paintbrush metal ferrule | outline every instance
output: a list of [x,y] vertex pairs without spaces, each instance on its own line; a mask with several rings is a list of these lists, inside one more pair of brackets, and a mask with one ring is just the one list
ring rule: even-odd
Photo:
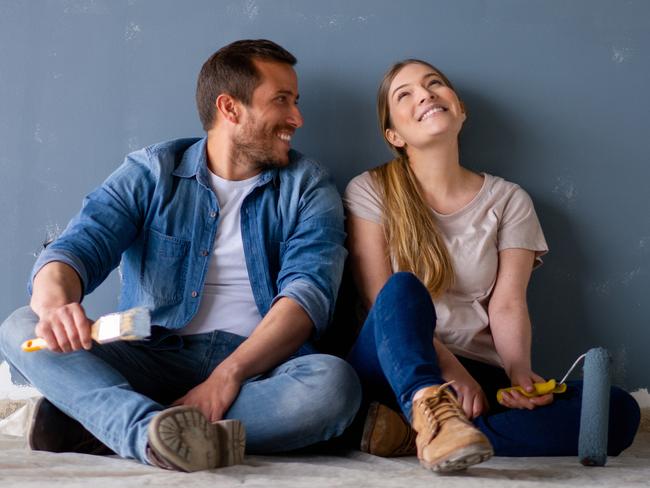
[[135,340],[142,339],[150,335],[151,322],[149,309],[142,307],[138,307],[121,312],[105,315],[99,319],[93,326],[92,336],[99,344],[119,340]]
[[148,309],[143,307],[138,307],[121,312],[113,313],[101,317],[93,324],[91,334],[94,340],[100,344],[120,340],[137,340],[149,336],[150,332],[150,313]]
[[92,326],[93,329],[92,334],[93,338],[99,343],[103,343],[120,339],[121,333],[122,314],[118,313],[112,313],[99,318]]
[[128,341],[143,339],[151,334],[151,316],[148,309],[143,307],[137,307],[126,311],[102,317],[102,319],[106,318],[110,319],[106,324],[106,328],[102,323],[101,328],[106,330],[104,335],[103,329],[101,336],[105,337],[104,342],[117,340]]

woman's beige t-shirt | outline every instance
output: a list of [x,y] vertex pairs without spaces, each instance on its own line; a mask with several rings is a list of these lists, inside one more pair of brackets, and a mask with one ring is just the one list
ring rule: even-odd
[[[549,250],[530,197],[520,186],[483,172],[484,180],[482,187],[473,200],[461,209],[451,214],[440,214],[432,209],[435,221],[451,257],[455,274],[452,288],[434,301],[437,317],[436,336],[455,354],[502,367],[502,362],[496,351],[489,324],[487,308],[497,277],[499,251],[510,248],[520,248],[536,251],[535,267],[541,264],[540,257]],[[383,205],[370,172],[365,172],[349,182],[344,195],[344,203],[348,214],[382,224]],[[395,273],[395,262],[391,259]]]

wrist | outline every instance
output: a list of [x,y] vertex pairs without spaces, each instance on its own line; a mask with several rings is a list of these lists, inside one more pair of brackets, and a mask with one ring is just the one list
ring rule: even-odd
[[512,379],[516,375],[522,373],[528,373],[532,371],[531,367],[530,362],[520,362],[516,363],[513,363],[503,366],[509,378]]
[[460,363],[455,364],[451,363],[447,368],[441,368],[441,374],[442,378],[446,381],[454,381],[462,383],[467,383],[473,381],[474,379],[471,375]]
[[230,381],[234,381],[241,383],[247,378],[242,367],[237,362],[227,358],[214,369],[211,376],[216,379]]
[[42,303],[35,300],[30,301],[30,306],[35,314],[42,320],[47,317],[52,313],[58,308],[65,304],[51,303]]
[[67,300],[63,299],[59,300],[54,299],[44,302],[37,300],[30,300],[30,306],[35,314],[41,319],[47,318],[48,316],[52,314],[59,309],[74,302],[74,300]]

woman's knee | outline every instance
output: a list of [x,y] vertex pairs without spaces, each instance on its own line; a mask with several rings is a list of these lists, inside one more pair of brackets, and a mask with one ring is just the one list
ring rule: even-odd
[[432,314],[435,320],[435,311],[431,297],[427,289],[417,276],[409,272],[397,272],[390,277],[377,296],[375,303],[375,307],[380,307],[384,309],[403,310],[403,311],[414,310],[421,314]]
[[609,440],[608,449],[609,455],[618,455],[632,444],[640,423],[640,409],[638,404],[634,398],[627,392],[619,387],[614,386],[611,388],[610,405]]
[[430,296],[426,288],[416,275],[410,272],[398,272],[391,275],[380,291],[378,298],[385,295],[394,296],[401,298],[411,297]]

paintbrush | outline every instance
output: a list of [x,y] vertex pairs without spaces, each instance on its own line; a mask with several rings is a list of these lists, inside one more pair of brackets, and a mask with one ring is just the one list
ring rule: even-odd
[[[98,343],[102,344],[119,340],[137,340],[150,336],[151,322],[149,310],[145,308],[139,307],[120,312],[109,314],[101,317],[91,325],[91,338]],[[35,338],[26,341],[21,345],[21,349],[26,352],[32,352],[47,348],[47,344],[45,340],[41,338]]]

